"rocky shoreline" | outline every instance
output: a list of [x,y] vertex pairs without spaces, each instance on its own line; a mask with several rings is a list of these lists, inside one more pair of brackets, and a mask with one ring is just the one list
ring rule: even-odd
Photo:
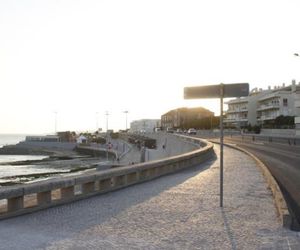
[[[4,162],[0,163],[0,166],[16,167],[23,166],[27,166],[35,168],[41,169],[41,173],[20,174],[12,175],[0,178],[0,186],[4,186],[22,184],[44,179],[52,178],[63,175],[69,174],[73,174],[92,169],[97,169],[105,159],[101,157],[92,157],[94,156],[80,154],[74,150],[66,150],[53,148],[31,147],[23,147],[18,144],[14,145],[11,145],[0,148],[0,155],[26,155],[49,156],[45,158],[37,160],[28,160],[9,162]],[[49,170],[47,173],[47,168]]]

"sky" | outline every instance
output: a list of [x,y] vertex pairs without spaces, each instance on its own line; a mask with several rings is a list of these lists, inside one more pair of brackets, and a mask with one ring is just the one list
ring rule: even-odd
[[98,128],[105,130],[108,120],[108,129],[126,129],[126,115],[123,111],[128,111],[128,128],[131,121],[141,119],[159,119],[161,115],[174,108],[203,106],[219,115],[219,99],[183,100],[183,89],[187,86],[197,86],[224,83],[249,83],[251,89],[285,84],[289,85],[293,79],[300,82],[300,57],[296,57],[293,53],[300,53],[299,13],[300,7],[300,0],[212,0],[208,1],[174,0],[48,0],[0,0],[0,133],[16,133],[51,134],[56,130],[89,131]]

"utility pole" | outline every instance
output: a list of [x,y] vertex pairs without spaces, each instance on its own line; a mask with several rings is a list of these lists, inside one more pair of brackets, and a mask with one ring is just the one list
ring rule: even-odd
[[106,116],[106,145],[107,143],[106,148],[106,156],[108,162],[108,118],[109,114],[107,110],[105,114]]
[[130,111],[128,111],[127,110],[122,112],[125,113],[126,124],[125,128],[126,126],[126,132],[127,130],[127,116],[129,112]]
[[99,122],[98,124],[99,116],[99,112],[96,112],[96,130],[98,133],[99,127]]
[[59,112],[55,111],[54,110],[55,118],[55,134],[57,134],[57,113]]

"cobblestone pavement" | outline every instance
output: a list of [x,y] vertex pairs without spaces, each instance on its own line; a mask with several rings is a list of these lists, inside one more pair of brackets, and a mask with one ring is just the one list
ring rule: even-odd
[[[225,147],[225,163],[224,209],[219,208],[219,162],[217,157],[205,164],[151,181],[107,194],[11,219],[0,221],[0,249],[119,249],[288,249],[300,249],[300,234],[283,228],[277,216],[271,193],[267,188],[264,180],[253,160],[242,153]],[[217,155],[219,147],[215,146]]]

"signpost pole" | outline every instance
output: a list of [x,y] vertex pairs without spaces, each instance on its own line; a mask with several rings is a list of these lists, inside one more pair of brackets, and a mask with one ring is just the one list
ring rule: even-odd
[[220,207],[223,207],[223,136],[224,138],[223,129],[223,98],[249,96],[249,83],[242,83],[224,84],[222,83],[218,85],[212,85],[189,87],[184,87],[184,98],[187,99],[211,98],[220,98]]
[[223,104],[224,88],[224,84],[221,84],[220,87],[220,207],[223,207],[223,135]]

